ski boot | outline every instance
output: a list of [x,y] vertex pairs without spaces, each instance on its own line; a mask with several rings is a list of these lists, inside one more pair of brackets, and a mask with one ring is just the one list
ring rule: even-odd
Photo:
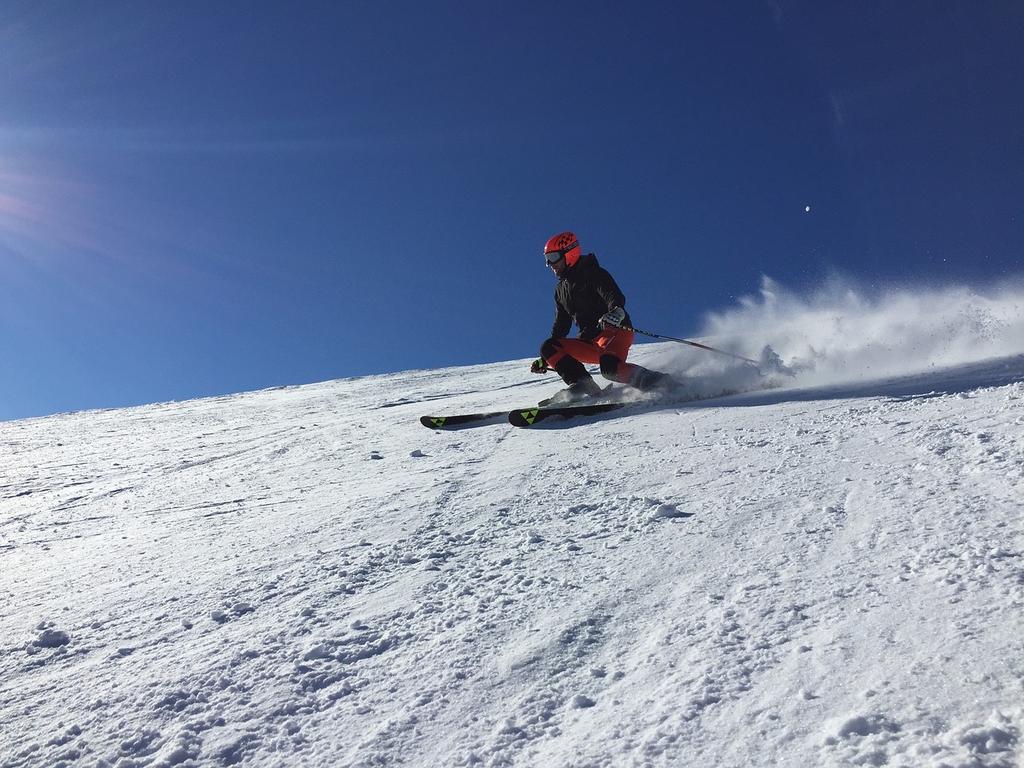
[[643,392],[662,393],[666,393],[671,391],[675,387],[677,383],[673,378],[666,374],[644,368],[636,365],[636,369],[633,373],[629,385]]
[[542,400],[538,404],[542,406],[568,405],[588,400],[601,395],[605,391],[590,376],[586,379],[578,381],[559,391],[550,397]]
[[574,358],[564,356],[553,368],[569,386],[540,402],[540,406],[555,405],[565,405],[589,399],[600,395],[604,391],[594,380],[583,364]]

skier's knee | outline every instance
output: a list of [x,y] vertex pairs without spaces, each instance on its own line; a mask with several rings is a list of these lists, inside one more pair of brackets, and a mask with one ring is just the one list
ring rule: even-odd
[[540,352],[541,357],[548,360],[554,356],[560,349],[560,344],[556,338],[549,338],[541,345]]
[[599,362],[601,374],[607,379],[613,381],[617,381],[617,377],[621,360],[612,354],[606,354],[599,357]]

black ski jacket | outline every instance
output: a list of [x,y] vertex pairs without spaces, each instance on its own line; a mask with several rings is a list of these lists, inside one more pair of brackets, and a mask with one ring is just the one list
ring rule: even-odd
[[[591,340],[602,332],[598,322],[603,315],[616,306],[625,308],[625,297],[610,274],[600,266],[594,254],[588,254],[581,257],[577,263],[563,272],[555,288],[556,315],[552,329],[552,338],[563,338],[567,336],[574,321],[578,327],[581,340]],[[623,321],[623,325],[632,326],[628,313]]]

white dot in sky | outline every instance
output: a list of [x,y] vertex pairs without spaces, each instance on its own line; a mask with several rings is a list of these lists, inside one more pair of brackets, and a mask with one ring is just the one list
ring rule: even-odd
[[805,212],[809,213],[811,209],[812,208],[808,205],[806,206],[805,207]]

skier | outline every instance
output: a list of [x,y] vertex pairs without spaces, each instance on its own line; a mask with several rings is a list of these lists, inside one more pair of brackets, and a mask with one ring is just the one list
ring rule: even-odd
[[[602,375],[608,380],[625,384],[644,391],[667,389],[672,383],[667,375],[625,361],[634,338],[630,319],[624,308],[625,297],[610,274],[600,266],[594,254],[582,255],[577,237],[571,232],[563,232],[550,238],[544,248],[545,261],[558,278],[554,297],[556,312],[551,335],[540,347],[541,356],[531,364],[531,372],[542,374],[553,368],[568,386],[554,400],[567,401],[598,395],[602,390],[585,368],[584,363],[599,364]],[[567,338],[574,320],[579,330],[579,338]]]

